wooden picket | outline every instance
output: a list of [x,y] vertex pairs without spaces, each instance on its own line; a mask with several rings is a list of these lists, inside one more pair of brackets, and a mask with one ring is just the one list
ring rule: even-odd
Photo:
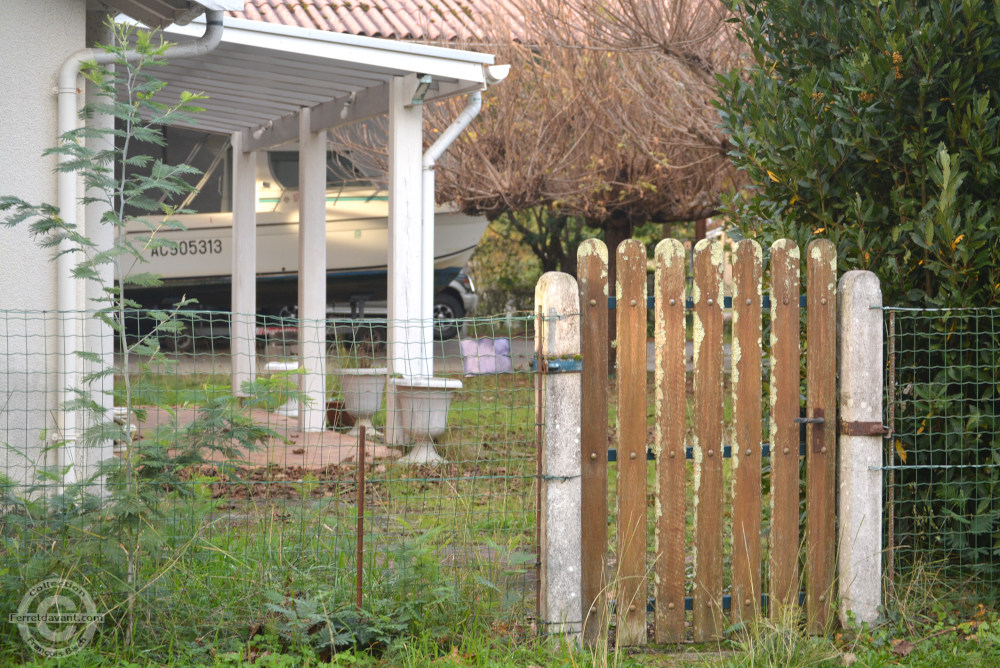
[[807,535],[806,584],[807,628],[811,633],[823,633],[833,618],[833,589],[835,569],[836,524],[835,513],[836,488],[836,250],[829,240],[816,240],[809,245],[807,271],[807,415],[813,422],[807,423],[806,454],[807,463],[806,502]]
[[[800,424],[806,422],[805,614],[810,632],[826,631],[834,617],[836,440],[836,252],[830,241],[812,242],[807,251],[807,406],[800,417],[800,252],[792,241],[778,240],[770,247],[770,335],[767,347],[770,395],[765,407],[762,395],[764,361],[763,326],[763,252],[755,241],[740,241],[732,253],[731,440],[727,448],[724,421],[724,255],[721,243],[699,242],[693,252],[692,322],[693,336],[693,415],[688,420],[686,350],[686,271],[689,255],[677,240],[663,240],[655,250],[654,328],[655,438],[651,448],[656,462],[655,550],[652,563],[646,561],[646,252],[640,241],[628,240],[617,249],[617,537],[617,566],[607,583],[607,384],[607,250],[600,241],[587,241],[579,253],[583,346],[582,533],[584,640],[593,644],[604,634],[608,620],[603,604],[607,591],[616,599],[618,646],[646,643],[646,582],[649,571],[655,574],[654,637],[659,644],[685,641],[686,608],[691,610],[691,638],[697,642],[717,638],[728,623],[723,609],[728,603],[732,623],[749,621],[766,607],[772,616],[800,600]],[[724,591],[725,515],[732,516],[730,589]],[[688,475],[692,475],[695,525],[690,547],[686,533]],[[763,510],[762,471],[770,456],[770,508]],[[762,577],[764,515],[769,516],[767,580]],[[726,505],[723,462],[728,449],[731,462],[730,507]],[[765,444],[763,415],[770,416]],[[687,581],[688,565],[694,565],[692,582]]]
[[722,244],[702,241],[696,245],[694,252],[693,324],[694,406],[694,497],[695,511],[694,544],[693,637],[696,642],[706,641],[721,634],[723,573],[722,564],[723,500],[723,307],[723,282],[724,260]]
[[617,597],[617,637],[619,645],[638,645],[646,643],[646,571],[645,567],[646,533],[646,253],[643,243],[630,238],[619,246],[617,261],[617,331],[618,469],[618,512],[617,535],[618,546]]
[[762,355],[762,250],[755,241],[742,240],[733,254],[731,379],[733,408],[732,481],[733,488],[732,593],[731,618],[734,623],[747,620],[756,614],[760,606],[761,574],[762,422],[761,381]]
[[686,486],[685,429],[686,420],[685,285],[687,253],[680,241],[669,239],[660,242],[656,247],[655,299],[659,307],[654,310],[656,414],[654,453],[656,457],[656,494],[659,499],[656,532],[655,593],[655,642],[660,643],[676,643],[684,640]]
[[608,497],[607,458],[608,378],[607,369],[608,361],[608,258],[606,246],[598,240],[586,240],[578,250],[578,282],[582,312],[581,325],[581,354],[592,363],[583,365],[581,405],[581,515],[582,519],[581,544],[582,563],[581,590],[584,619],[583,636],[586,643],[595,644],[607,626],[606,595],[606,582],[604,562],[607,542]]
[[780,617],[782,605],[796,604],[798,592],[799,500],[799,428],[795,421],[799,416],[799,368],[800,354],[799,331],[799,250],[793,243],[787,240],[778,240],[771,247],[770,418],[771,473],[770,588],[769,610],[772,618]]

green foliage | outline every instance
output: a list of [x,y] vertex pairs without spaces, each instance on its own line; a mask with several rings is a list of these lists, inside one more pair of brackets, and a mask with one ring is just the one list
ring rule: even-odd
[[535,284],[539,276],[546,271],[561,271],[576,275],[577,248],[587,238],[601,237],[604,230],[588,226],[582,218],[568,214],[552,207],[539,206],[521,211],[504,213],[492,221],[474,256],[475,274],[480,287],[481,298],[479,311],[483,313],[498,313],[511,310],[531,310]]
[[[155,526],[163,520],[167,499],[190,497],[203,502],[211,498],[210,479],[186,474],[207,462],[238,481],[233,463],[241,461],[245,453],[257,449],[266,439],[279,438],[273,430],[255,424],[249,416],[250,407],[270,401],[267,382],[244,385],[247,407],[237,407],[232,397],[207,396],[195,421],[183,427],[169,426],[155,430],[130,443],[124,462],[117,458],[103,461],[91,477],[67,484],[64,470],[38,469],[31,484],[26,487],[9,480],[0,481],[0,504],[6,509],[0,526],[0,550],[16,556],[16,566],[0,573],[3,590],[15,598],[22,596],[26,584],[56,573],[100,584],[94,592],[109,589],[132,596],[150,585],[138,576],[143,561],[167,547],[168,537]],[[127,438],[119,428],[118,438]],[[107,493],[101,495],[101,483]]]
[[952,567],[945,571],[957,576],[976,575],[985,586],[1000,582],[1000,511],[995,500],[1000,492],[1000,419],[997,409],[996,368],[1000,362],[999,309],[979,309],[947,312],[901,311],[894,313],[894,342],[896,353],[896,380],[891,398],[895,409],[893,444],[894,462],[903,467],[894,481],[894,496],[902,501],[895,514],[896,559],[905,566],[920,560],[949,561]]
[[480,298],[477,311],[484,314],[504,313],[509,310],[515,311],[530,310],[534,292],[534,284],[542,273],[540,260],[523,244],[523,234],[507,222],[506,216],[491,222],[475,251],[473,258],[474,273]]
[[883,1],[815,4],[786,0],[741,0],[736,3],[740,38],[747,44],[751,59],[748,69],[721,77],[719,110],[734,147],[732,157],[754,186],[729,203],[739,231],[766,244],[782,236],[795,239],[803,249],[812,236],[826,236],[836,242],[841,268],[869,268],[882,278],[887,304],[983,306],[1000,304],[1000,244],[995,193],[1000,182],[1000,28],[1000,4],[986,0],[945,0],[941,2]]
[[268,630],[287,648],[307,647],[324,658],[348,648],[383,652],[394,642],[414,633],[443,634],[454,621],[450,607],[459,601],[457,585],[445,576],[433,547],[441,538],[442,531],[432,529],[399,543],[389,552],[386,568],[376,567],[376,573],[367,573],[368,584],[361,609],[343,601],[343,592],[315,591],[296,596],[284,596],[274,592],[269,593],[266,607],[273,615],[268,624]]
[[841,656],[829,637],[810,635],[805,629],[805,624],[798,610],[791,608],[786,610],[776,619],[757,617],[746,625],[736,628],[732,633],[734,643],[739,652],[738,656],[723,664],[729,666],[818,666],[831,664]]

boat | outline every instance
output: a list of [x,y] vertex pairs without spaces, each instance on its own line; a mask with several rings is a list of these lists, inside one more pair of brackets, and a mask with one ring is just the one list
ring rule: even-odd
[[[388,247],[388,196],[369,175],[363,173],[341,154],[329,152],[326,213],[328,314],[358,317],[385,317]],[[163,284],[154,287],[128,286],[125,295],[145,308],[169,308],[184,299],[197,299],[196,310],[230,311],[232,274],[232,212],[182,214],[168,218],[180,227],[169,226],[163,217],[145,217],[155,231],[152,236],[172,241],[172,245],[147,248],[135,270],[160,275]],[[256,191],[257,205],[257,310],[262,316],[295,316],[298,293],[299,218],[298,195],[298,153],[294,151],[271,151],[258,154]],[[446,207],[438,207],[435,214],[434,284],[436,314],[444,313],[446,305],[455,319],[464,316],[461,298],[449,286],[470,258],[489,223],[485,217],[467,215]],[[141,247],[151,229],[135,221],[127,229],[128,240]]]

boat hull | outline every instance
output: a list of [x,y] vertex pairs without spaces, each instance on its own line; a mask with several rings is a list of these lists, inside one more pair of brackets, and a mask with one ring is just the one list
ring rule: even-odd
[[[162,277],[162,285],[153,288],[132,286],[126,288],[127,296],[146,307],[158,307],[175,303],[184,297],[197,299],[199,307],[208,310],[229,310],[233,264],[231,213],[189,214],[175,218],[185,229],[172,229],[154,220],[155,233],[141,227],[131,227],[128,233],[130,240],[138,245],[151,236],[172,241],[172,245],[144,249],[144,263],[135,269]],[[327,301],[330,306],[345,305],[358,295],[371,300],[384,301],[387,293],[388,218],[357,215],[371,212],[371,201],[355,208],[348,202],[338,201],[335,216],[333,207],[328,208],[327,234]],[[298,291],[299,226],[296,212],[257,213],[257,302],[259,312],[270,313],[296,306]],[[453,212],[439,212],[435,217],[435,252],[434,269],[435,291],[443,289],[467,262],[486,228],[487,219]]]

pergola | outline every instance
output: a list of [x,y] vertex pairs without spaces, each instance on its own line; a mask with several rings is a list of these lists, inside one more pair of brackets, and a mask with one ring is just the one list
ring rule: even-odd
[[[495,68],[493,55],[226,18],[221,43],[206,56],[172,60],[157,73],[168,84],[161,94],[174,99],[183,91],[205,92],[204,109],[189,127],[230,135],[233,152],[233,260],[232,337],[233,387],[235,392],[255,375],[256,249],[255,152],[284,143],[297,142],[300,156],[299,247],[299,353],[303,370],[299,388],[309,399],[298,414],[302,431],[321,431],[324,427],[325,388],[326,248],[326,158],[328,129],[388,114],[389,196],[388,301],[389,372],[409,377],[432,375],[433,225],[433,161],[447,145],[437,144],[424,154],[422,140],[422,103],[465,94],[471,104],[447,134],[454,138],[477,111],[480,91],[503,78],[506,68]],[[204,31],[204,20],[164,29],[167,40],[180,43],[196,40]]]

